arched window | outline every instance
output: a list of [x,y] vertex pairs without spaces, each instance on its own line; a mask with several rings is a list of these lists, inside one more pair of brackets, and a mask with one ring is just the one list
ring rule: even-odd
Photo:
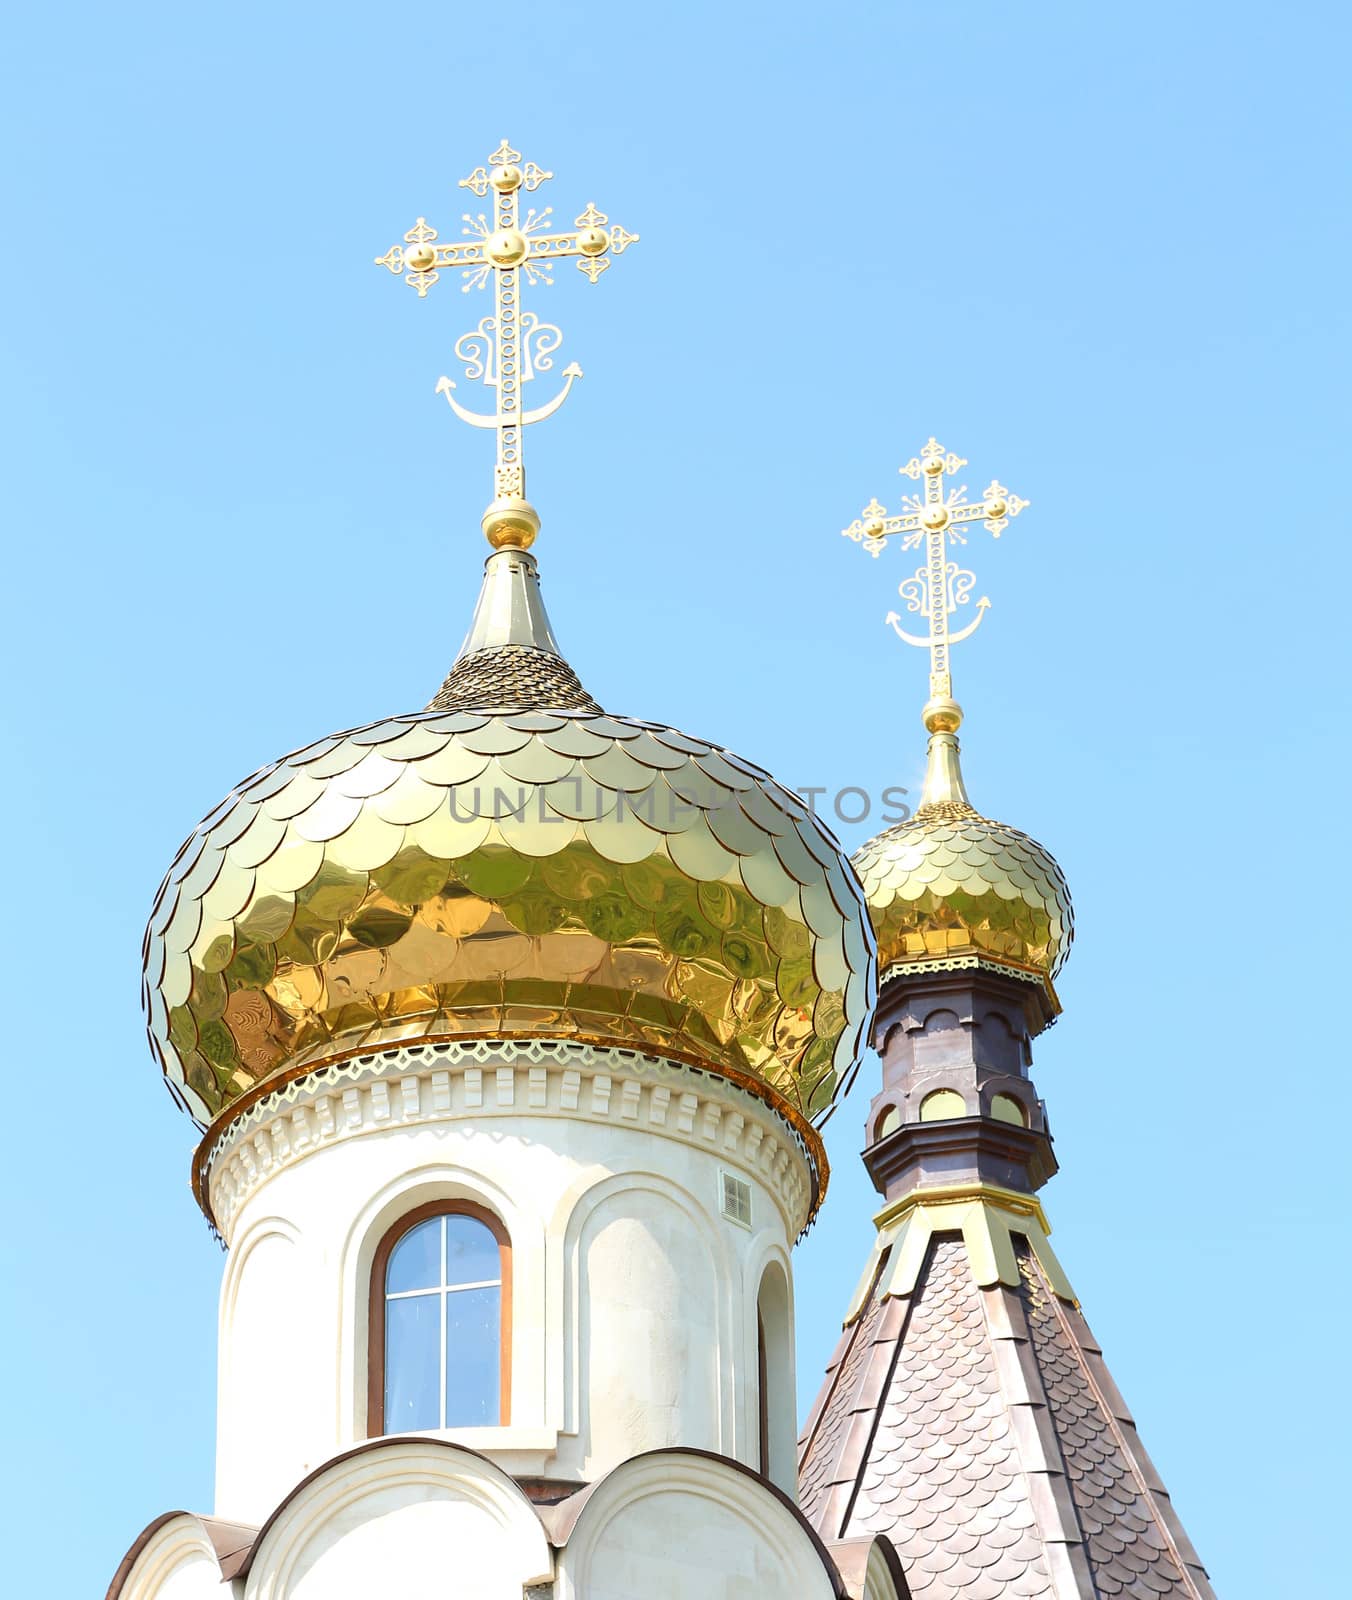
[[458,1202],[430,1204],[401,1219],[381,1241],[373,1261],[369,1329],[368,1434],[373,1435],[507,1424],[510,1413],[510,1243],[498,1219],[482,1207]]

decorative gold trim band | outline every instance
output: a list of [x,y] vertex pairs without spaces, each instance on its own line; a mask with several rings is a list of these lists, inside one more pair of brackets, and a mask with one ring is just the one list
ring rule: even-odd
[[983,1288],[999,1283],[1016,1289],[1021,1281],[1013,1235],[1027,1239],[1053,1292],[1062,1300],[1078,1306],[1078,1299],[1048,1240],[1050,1228],[1039,1200],[1033,1195],[993,1185],[980,1184],[921,1189],[886,1208],[874,1217],[878,1230],[873,1253],[846,1315],[847,1326],[859,1317],[869,1300],[882,1257],[887,1256],[877,1288],[882,1296],[903,1298],[913,1294],[935,1233],[961,1231],[976,1283]]
[[1043,989],[1052,1007],[1052,1022],[1061,1014],[1062,1006],[1051,979],[1043,972],[1013,961],[1001,961],[974,955],[963,956],[925,957],[890,964],[879,973],[879,990],[894,977],[922,974],[937,970],[955,971],[968,970],[982,970],[995,972],[1026,982]]

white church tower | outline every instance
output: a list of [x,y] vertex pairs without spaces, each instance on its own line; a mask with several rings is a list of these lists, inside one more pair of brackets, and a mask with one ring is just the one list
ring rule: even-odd
[[589,205],[572,230],[547,234],[518,203],[549,176],[504,144],[464,182],[492,211],[466,242],[443,245],[422,219],[381,262],[422,294],[449,268],[494,293],[494,313],[456,347],[492,408],[477,418],[442,381],[451,407],[497,434],[495,496],[482,522],[492,548],[468,639],[428,708],[322,739],[258,771],[209,814],[180,851],[159,893],[145,942],[145,997],[152,1043],[174,1093],[203,1129],[192,1172],[196,1198],[228,1249],[220,1303],[216,1505],[210,1514],[169,1513],[139,1536],[113,1578],[109,1600],[524,1600],[721,1600],[752,1595],[895,1600],[906,1584],[886,1537],[824,1542],[796,1506],[792,1245],[820,1204],[828,1173],[816,1122],[854,1066],[873,1005],[873,940],[856,877],[827,831],[765,772],[714,745],[655,724],[603,713],[560,654],[541,600],[521,458],[523,428],[559,402],[523,411],[522,394],[559,336],[519,305],[534,263],[572,259],[593,281],[633,239]]

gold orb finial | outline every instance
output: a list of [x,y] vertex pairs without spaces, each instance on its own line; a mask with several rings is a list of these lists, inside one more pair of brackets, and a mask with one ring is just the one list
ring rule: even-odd
[[539,514],[529,502],[522,498],[504,496],[494,500],[484,512],[482,520],[483,530],[490,544],[496,549],[512,548],[526,550],[535,542],[541,523]]
[[927,701],[922,712],[924,725],[930,733],[946,732],[952,733],[957,731],[963,720],[963,711],[960,705],[950,697],[936,696]]

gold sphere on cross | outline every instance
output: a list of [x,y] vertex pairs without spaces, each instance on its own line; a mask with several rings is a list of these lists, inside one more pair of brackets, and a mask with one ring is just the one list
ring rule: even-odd
[[416,272],[425,272],[431,270],[436,264],[436,253],[434,247],[428,243],[420,243],[411,247],[406,254],[406,263],[409,269]]
[[942,474],[945,466],[944,459],[941,455],[926,459],[923,470],[930,476]]
[[868,538],[875,539],[882,537],[885,530],[885,524],[882,518],[872,518],[864,524],[864,533]]
[[489,181],[493,188],[500,193],[507,193],[520,187],[523,177],[521,169],[514,164],[508,164],[492,171],[489,176]]
[[922,524],[928,531],[940,531],[949,524],[950,514],[947,508],[941,505],[927,507],[922,516]]
[[1008,508],[1006,503],[1003,499],[997,498],[988,502],[986,506],[987,515],[989,519],[999,519],[1005,516]]
[[930,733],[946,732],[956,732],[961,725],[963,718],[962,708],[949,696],[932,697],[925,705],[922,712],[923,723]]
[[528,248],[526,239],[520,231],[512,229],[495,232],[487,242],[487,255],[497,265],[503,267],[516,266],[525,256]]
[[526,550],[534,542],[540,528],[540,518],[534,507],[522,497],[497,497],[484,512],[482,520],[483,530],[490,544],[497,550],[512,548]]
[[598,226],[588,226],[579,230],[577,237],[578,250],[585,256],[597,256],[605,251],[609,243],[609,236],[605,229]]

